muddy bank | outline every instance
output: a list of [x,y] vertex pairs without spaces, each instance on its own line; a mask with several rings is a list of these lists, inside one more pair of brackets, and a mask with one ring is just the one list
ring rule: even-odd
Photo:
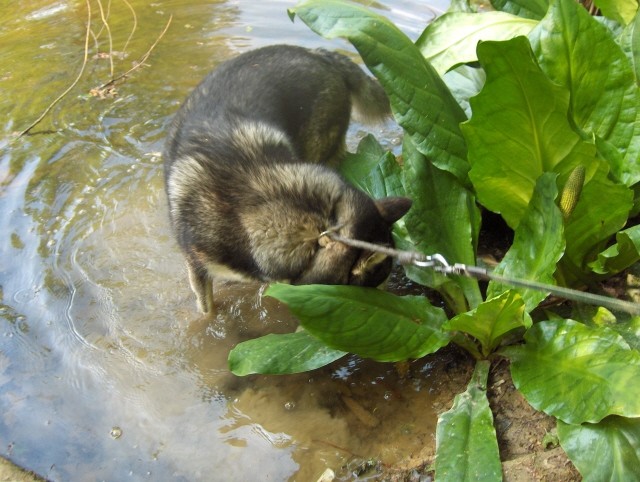
[[[583,480],[558,443],[555,433],[556,422],[554,418],[532,408],[513,384],[510,374],[508,360],[494,362],[491,369],[488,388],[488,394],[493,414],[502,463],[504,481],[509,482],[534,482],[542,481],[569,482]],[[433,476],[433,466],[435,459],[435,438],[427,441],[420,452],[411,455],[395,466],[380,470],[380,479],[399,482],[434,480],[425,477]],[[445,371],[441,373],[432,373],[432,376],[452,381],[451,387],[467,383],[471,373],[471,365],[459,363],[452,365],[442,365]],[[431,356],[440,357],[445,351],[449,357],[466,356],[462,351],[452,345]],[[456,394],[453,389],[449,389],[447,394],[450,401],[437,408],[439,413],[449,410]],[[448,384],[443,383],[440,389],[447,389]]]

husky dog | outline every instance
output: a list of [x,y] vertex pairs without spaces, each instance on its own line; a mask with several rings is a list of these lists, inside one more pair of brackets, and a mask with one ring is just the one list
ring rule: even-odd
[[375,201],[349,184],[326,165],[336,165],[345,150],[345,136],[352,108],[364,120],[381,121],[390,114],[389,102],[382,88],[347,57],[337,53],[285,45],[275,45],[254,50],[223,63],[206,77],[187,99],[173,120],[164,151],[165,179],[172,225],[187,260],[190,283],[202,312],[210,312],[214,309],[212,280],[242,280],[283,281],[295,284],[346,284],[376,286],[385,280],[391,270],[391,260],[384,256],[346,246],[320,234],[331,229],[342,236],[388,245],[392,244],[391,225],[406,213],[411,203],[407,198],[387,198]]

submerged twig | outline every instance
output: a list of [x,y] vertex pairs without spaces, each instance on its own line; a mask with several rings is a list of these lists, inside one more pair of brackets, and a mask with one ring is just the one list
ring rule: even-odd
[[[140,58],[133,67],[118,76],[114,76],[112,39],[110,28],[107,21],[108,11],[106,15],[101,2],[98,2],[102,20],[103,28],[107,30],[109,38],[109,56],[111,64],[111,79],[99,87],[92,89],[91,93],[101,95],[118,81],[124,78],[143,65],[149,57],[157,45],[167,32],[174,16],[170,16],[165,26],[157,38],[146,52]],[[16,136],[15,140],[27,134],[42,121],[55,105],[71,91],[79,82],[85,70],[88,61],[89,45],[90,38],[93,38],[97,45],[97,35],[91,30],[91,18],[92,12],[89,0],[85,0],[87,7],[87,18],[84,51],[83,61],[79,73],[75,79],[42,113],[34,122]],[[133,16],[133,27],[125,44],[126,49],[137,27],[137,16],[135,11],[128,0],[122,0],[131,11]],[[109,9],[111,4],[109,0]]]
[[76,78],[68,88],[54,100],[32,124],[21,132],[17,137],[19,138],[25,135],[39,123],[40,123],[45,116],[49,113],[52,108],[76,86],[84,72],[85,68],[87,64],[89,47],[89,41],[91,29],[91,8],[89,0],[85,0],[88,9],[86,29],[85,39],[84,56],[80,71]]
[[170,15],[167,23],[162,31],[158,37],[143,56],[139,59],[133,67],[125,72],[113,78],[109,81],[93,90],[97,91],[101,91],[108,88],[114,84],[118,81],[124,78],[132,72],[141,67],[151,54],[153,50],[167,32],[172,20],[173,15]]
[[[113,41],[110,27],[107,20],[108,13],[105,17],[105,14],[101,0],[97,1],[104,29],[106,30],[109,44],[109,51],[108,55],[110,66],[110,78],[113,79],[114,75],[113,50]],[[110,9],[110,2],[109,7]]]
[[132,38],[137,28],[137,15],[131,4],[130,4],[128,0],[122,0],[125,4],[130,10],[132,14],[133,20],[133,26],[128,38],[127,39],[122,50],[124,52],[126,52],[128,46],[130,41]]

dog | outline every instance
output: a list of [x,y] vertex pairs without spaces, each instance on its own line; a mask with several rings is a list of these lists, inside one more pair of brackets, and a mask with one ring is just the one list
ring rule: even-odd
[[352,109],[358,120],[368,122],[384,121],[390,114],[389,102],[383,88],[345,55],[320,49],[314,50],[288,45],[274,45],[247,52],[221,64],[198,85],[178,111],[169,130],[163,154],[166,190],[172,227],[186,257],[190,283],[202,312],[214,312],[213,280],[281,281],[293,284],[342,284],[377,286],[387,278],[393,261],[386,256],[347,246],[321,234],[331,229],[341,236],[392,246],[391,226],[410,209],[410,199],[397,197],[375,200],[344,181],[333,169],[346,151],[345,137]]

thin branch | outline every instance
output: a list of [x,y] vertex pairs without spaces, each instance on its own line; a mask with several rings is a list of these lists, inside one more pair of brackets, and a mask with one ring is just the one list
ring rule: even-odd
[[[113,50],[113,41],[111,31],[103,7],[101,0],[97,0],[100,12],[102,22],[107,33],[108,40],[109,44],[109,51],[108,55],[110,66],[110,78],[113,79],[114,75]],[[109,9],[110,7],[110,1],[109,3]]]
[[84,52],[84,56],[80,71],[75,79],[69,87],[52,102],[34,122],[17,136],[17,139],[25,135],[39,123],[61,99],[67,95],[78,83],[82,75],[87,64],[89,47],[89,41],[91,29],[91,8],[89,0],[85,0],[86,2],[88,12],[87,17]]
[[99,45],[98,36],[91,28],[91,36],[94,42],[94,49],[97,53],[99,50]]
[[139,68],[141,67],[151,54],[153,50],[167,32],[172,20],[172,15],[170,15],[167,23],[162,31],[158,37],[155,41],[147,51],[136,63],[132,68],[122,74],[119,75],[97,88],[96,90],[102,90],[112,85],[119,80],[120,80]]
[[132,38],[137,27],[137,16],[135,11],[131,5],[128,0],[122,0],[125,4],[130,10],[132,14],[133,20],[133,27],[125,44],[123,48],[123,52],[126,52],[129,43]]

